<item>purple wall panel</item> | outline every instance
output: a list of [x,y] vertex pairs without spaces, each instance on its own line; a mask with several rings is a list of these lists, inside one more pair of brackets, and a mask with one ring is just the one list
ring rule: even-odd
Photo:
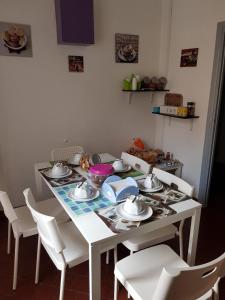
[[61,44],[81,44],[83,45],[94,44],[94,27],[93,4],[93,0],[55,0],[56,12],[57,31],[58,43]]

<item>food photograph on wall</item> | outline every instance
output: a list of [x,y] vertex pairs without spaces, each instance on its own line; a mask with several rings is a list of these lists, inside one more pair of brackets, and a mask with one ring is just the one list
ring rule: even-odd
[[117,63],[138,63],[139,55],[139,37],[138,35],[124,34],[116,33],[115,36],[115,58]]
[[84,60],[83,56],[68,56],[69,72],[84,72]]
[[32,53],[31,32],[31,25],[19,24],[3,22],[0,22],[0,55],[7,56],[15,56],[28,57],[32,57]]
[[193,48],[191,49],[182,49],[181,52],[181,56],[180,67],[193,67],[197,66],[198,54],[198,48]]

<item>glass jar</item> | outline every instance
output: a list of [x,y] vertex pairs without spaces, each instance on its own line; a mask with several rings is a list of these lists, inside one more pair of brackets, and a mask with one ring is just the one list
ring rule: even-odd
[[195,114],[195,103],[193,102],[187,102],[188,114],[189,117],[193,117]]
[[89,168],[88,177],[92,186],[93,186],[96,188],[100,188],[102,184],[108,176],[112,175],[114,173],[114,169],[111,164],[97,164]]
[[184,117],[187,117],[188,113],[188,108],[186,107],[178,107],[178,111],[177,112],[178,116],[186,118]]

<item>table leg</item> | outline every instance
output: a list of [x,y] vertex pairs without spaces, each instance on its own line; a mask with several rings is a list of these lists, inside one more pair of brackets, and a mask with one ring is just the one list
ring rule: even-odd
[[89,245],[89,299],[92,300],[100,300],[101,298],[101,256],[100,247],[98,246],[93,246]]
[[191,219],[191,224],[189,240],[188,253],[187,259],[187,263],[191,266],[193,266],[195,263],[196,254],[198,237],[200,220],[201,212],[201,207],[197,207],[199,208],[196,208],[195,212]]
[[40,198],[42,196],[43,188],[41,174],[39,172],[38,168],[35,167],[35,180],[37,193]]

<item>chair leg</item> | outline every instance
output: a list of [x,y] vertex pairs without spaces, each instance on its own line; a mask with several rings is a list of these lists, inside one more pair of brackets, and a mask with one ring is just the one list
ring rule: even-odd
[[66,268],[64,268],[61,272],[61,276],[60,289],[60,293],[59,300],[63,300],[64,298],[64,292],[65,282]]
[[8,234],[7,249],[7,254],[10,254],[11,248],[11,224],[12,223],[8,222]]
[[114,249],[114,264],[118,263],[117,262],[117,245]]
[[[130,250],[130,255],[133,255],[134,251]],[[128,292],[127,295],[128,299],[130,299],[130,294]]]
[[37,252],[36,265],[35,280],[35,284],[38,284],[39,280],[39,276],[40,262],[41,246],[41,239],[39,235],[38,234],[38,239]]
[[220,278],[219,278],[213,288],[213,300],[219,300],[219,284]]
[[116,276],[114,274],[114,300],[117,300],[118,296],[118,281]]
[[19,237],[16,237],[15,242],[15,247],[14,262],[14,267],[13,282],[13,290],[16,290],[17,284],[18,267],[18,263],[19,247]]
[[[133,255],[134,253],[134,251],[132,250],[130,250],[130,255]],[[131,294],[127,293],[127,298],[130,299],[130,295]]]
[[109,249],[106,253],[106,264],[109,264],[109,257],[110,253]]

